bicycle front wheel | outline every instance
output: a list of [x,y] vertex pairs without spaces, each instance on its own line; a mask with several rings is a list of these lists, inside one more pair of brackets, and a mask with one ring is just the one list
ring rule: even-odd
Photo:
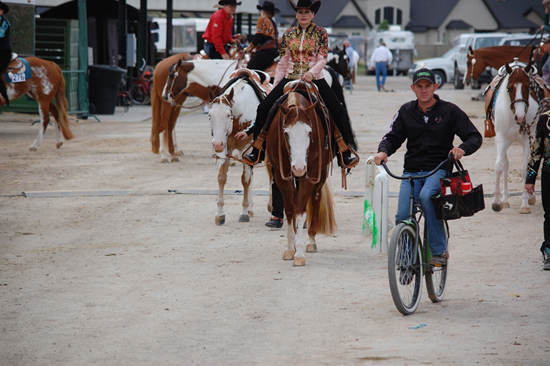
[[416,247],[416,234],[413,227],[404,223],[400,223],[394,230],[390,243],[388,251],[388,273],[390,289],[393,301],[396,307],[402,314],[407,315],[413,314],[416,310],[420,302],[423,277],[422,272],[422,266],[421,251]]

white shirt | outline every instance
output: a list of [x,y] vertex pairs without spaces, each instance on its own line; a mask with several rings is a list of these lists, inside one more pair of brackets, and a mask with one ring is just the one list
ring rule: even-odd
[[373,66],[378,62],[383,62],[387,64],[391,64],[393,59],[393,56],[390,50],[384,46],[380,45],[373,53],[371,57],[371,65]]

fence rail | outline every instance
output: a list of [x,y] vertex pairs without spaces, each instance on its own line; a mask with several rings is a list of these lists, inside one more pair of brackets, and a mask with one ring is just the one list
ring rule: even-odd
[[88,114],[89,110],[89,105],[87,93],[87,75],[85,70],[71,70],[62,72],[66,82],[66,95],[68,103],[68,114]]

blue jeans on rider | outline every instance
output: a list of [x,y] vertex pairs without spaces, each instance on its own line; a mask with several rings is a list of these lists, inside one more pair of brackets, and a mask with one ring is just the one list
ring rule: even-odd
[[[387,75],[387,63],[383,62],[377,62],[375,66],[376,80],[378,92],[381,88],[381,85],[385,85],[385,83]],[[380,76],[382,76],[382,80],[380,82]]]
[[[440,169],[433,175],[427,178],[416,180],[414,182],[414,194],[415,202],[420,202],[428,228],[428,238],[432,255],[440,255],[446,253],[447,249],[447,240],[443,220],[437,220],[435,216],[435,211],[430,196],[434,194],[440,193],[440,178],[444,178],[446,174],[445,169]],[[409,211],[409,200],[411,188],[408,180],[402,180],[399,194],[397,214],[396,215],[396,225],[402,220],[407,219]],[[426,174],[426,172],[404,172],[403,176],[416,176]]]

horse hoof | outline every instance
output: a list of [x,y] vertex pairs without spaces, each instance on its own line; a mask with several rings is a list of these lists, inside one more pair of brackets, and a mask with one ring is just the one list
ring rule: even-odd
[[183,156],[184,154],[181,150],[180,151],[176,151],[175,154],[175,156]]
[[29,150],[30,151],[36,152],[38,150],[34,147],[30,147]]
[[309,253],[315,253],[317,252],[317,248],[316,243],[311,243],[313,244],[308,244],[306,247],[306,252]]
[[162,158],[161,161],[161,163],[169,163],[169,160],[166,158]]
[[520,209],[520,214],[530,214],[531,212],[530,208],[528,207],[523,207],[521,208]]
[[179,158],[175,157],[172,157],[171,160],[171,162],[179,162],[180,161]]
[[248,213],[249,216],[252,217],[254,216],[254,212],[249,210]]
[[510,206],[508,202],[504,202],[503,204],[503,208],[510,208]]
[[492,205],[492,209],[494,212],[498,212],[502,211],[503,207],[503,204],[501,203],[493,203]]
[[294,259],[295,251],[289,250],[285,250],[283,258],[283,260],[290,260]]
[[223,216],[216,216],[215,221],[216,225],[218,225],[219,226],[224,224],[225,222],[225,215],[221,215]]
[[293,266],[305,266],[305,258],[301,257],[297,257],[294,259]]
[[532,196],[528,199],[529,206],[530,205],[534,205],[536,202],[536,196],[534,195]]
[[59,142],[57,143],[56,144],[57,149],[59,149],[61,146],[62,148],[63,142]]
[[250,217],[249,215],[242,214],[239,218],[239,222],[248,222],[250,221]]

